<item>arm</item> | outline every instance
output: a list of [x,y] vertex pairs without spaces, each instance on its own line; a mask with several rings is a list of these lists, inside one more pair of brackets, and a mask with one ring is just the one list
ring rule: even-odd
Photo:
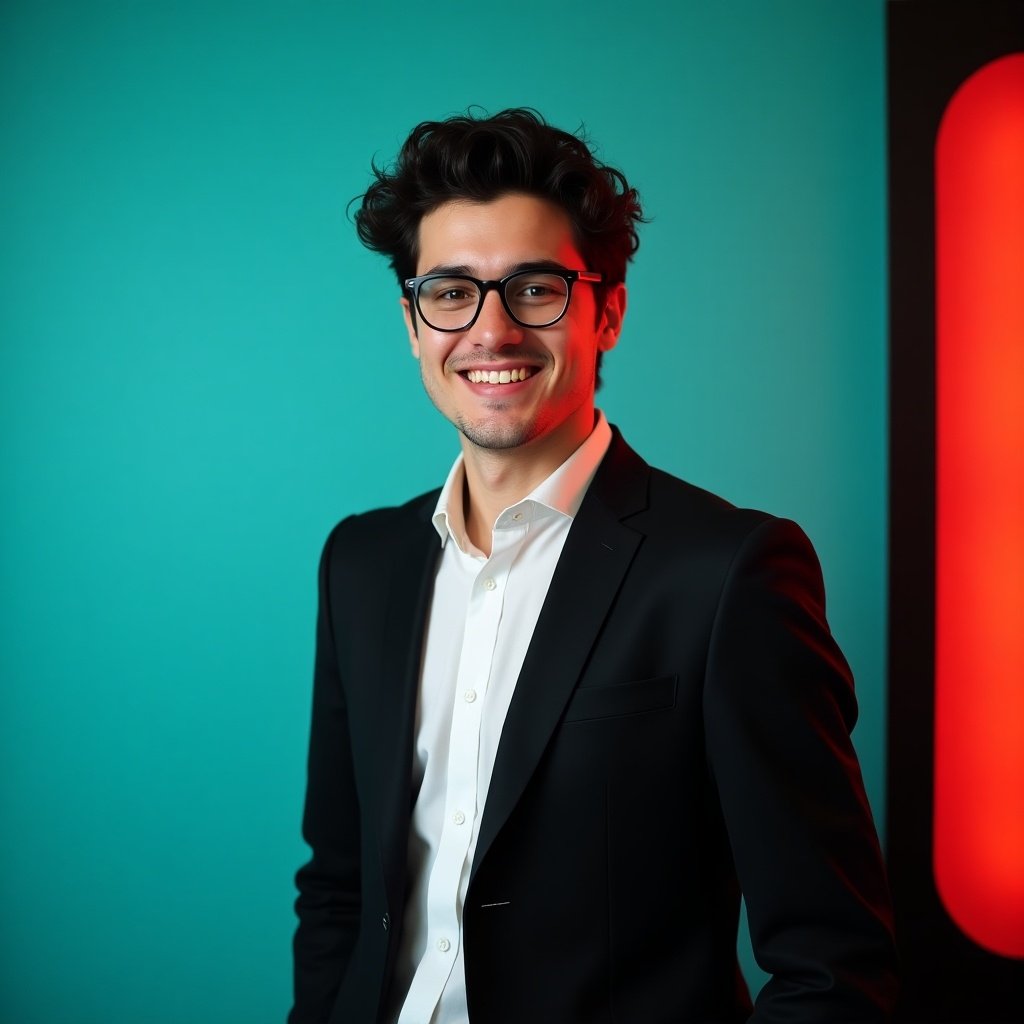
[[360,915],[360,862],[359,811],[354,779],[346,702],[338,668],[330,610],[330,564],[337,528],[325,544],[319,571],[319,593],[312,717],[302,835],[312,851],[311,859],[297,872],[296,883],[299,894],[295,904],[299,922],[294,938],[294,1004],[288,1019],[289,1024],[323,1024],[328,1018],[356,940]]
[[740,547],[723,587],[710,645],[704,708],[708,751],[747,907],[754,953],[762,968],[773,975],[756,1000],[753,1022],[887,1021],[896,992],[892,918],[881,855],[850,734],[857,716],[850,669],[827,629],[821,573],[809,541],[793,523],[769,518],[753,529]]

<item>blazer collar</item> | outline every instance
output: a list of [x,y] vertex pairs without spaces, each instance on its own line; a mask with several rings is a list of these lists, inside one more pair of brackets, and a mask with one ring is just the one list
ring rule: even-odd
[[646,508],[651,468],[624,443],[617,429],[613,428],[613,439],[571,527],[553,577],[504,722],[482,820],[471,875],[471,883],[496,836],[503,827],[536,768],[583,671],[593,645],[643,537],[624,523],[625,519]]

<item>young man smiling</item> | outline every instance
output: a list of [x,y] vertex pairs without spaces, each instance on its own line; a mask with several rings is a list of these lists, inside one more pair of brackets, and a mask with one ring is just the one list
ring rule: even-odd
[[[425,215],[419,225],[417,273],[424,276],[443,275],[434,282],[424,282],[412,301],[421,304],[418,316],[406,296],[401,299],[413,354],[419,361],[424,387],[438,410],[459,430],[466,478],[465,524],[468,537],[477,549],[489,555],[491,529],[501,510],[524,497],[568,459],[594,429],[594,395],[597,355],[616,344],[625,307],[625,286],[621,281],[595,291],[600,283],[554,282],[545,271],[566,271],[585,267],[567,212],[547,199],[512,191],[487,202],[452,199]],[[515,321],[503,303],[500,287],[490,291],[480,304],[456,289],[459,274],[494,280],[521,275],[505,293],[510,303],[520,303],[523,318],[538,310],[543,320],[561,314],[552,325],[535,329]],[[477,311],[468,329],[453,331],[445,324],[462,320]],[[423,312],[425,285],[430,287],[435,312]],[[572,292],[567,306],[558,285]]]
[[[621,173],[597,161],[583,142],[522,109],[486,118],[459,117],[416,127],[391,171],[378,170],[355,219],[363,242],[388,256],[398,278],[407,333],[428,395],[458,432],[461,450],[443,488],[401,506],[351,517],[334,529],[324,548],[304,833],[313,855],[298,875],[294,1024],[383,1022],[403,1024],[588,1024],[597,1022],[886,1020],[895,994],[891,921],[880,855],[849,734],[857,715],[849,669],[828,631],[820,572],[811,547],[795,524],[739,508],[646,465],[593,406],[601,355],[618,341],[626,305],[625,268],[637,245],[638,198]],[[752,1007],[735,960],[740,892],[746,896],[754,951],[771,978]]]

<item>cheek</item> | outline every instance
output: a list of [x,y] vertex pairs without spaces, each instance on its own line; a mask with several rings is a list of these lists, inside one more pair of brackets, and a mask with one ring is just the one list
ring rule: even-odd
[[416,350],[416,354],[425,370],[437,376],[442,376],[445,371],[445,365],[451,353],[452,343],[450,336],[440,335],[421,325]]
[[567,338],[563,350],[564,354],[563,359],[567,373],[584,376],[595,363],[598,350],[598,340],[589,323],[585,326],[581,324],[577,326],[577,331],[572,338]]

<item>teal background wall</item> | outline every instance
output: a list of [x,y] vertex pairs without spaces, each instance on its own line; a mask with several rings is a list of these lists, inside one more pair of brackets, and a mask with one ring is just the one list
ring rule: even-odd
[[829,587],[831,623],[857,674],[863,716],[855,734],[876,816],[882,817],[885,605],[885,222],[883,13],[881,1],[567,2],[550,11],[496,5],[28,2],[0,6],[0,810],[0,1017],[26,1024],[88,1024],[281,1021],[289,1003],[292,874],[306,853],[298,835],[308,717],[317,553],[328,529],[343,513],[403,499],[442,481],[457,442],[422,394],[384,261],[360,249],[344,210],[368,182],[369,158],[389,159],[412,124],[467,108],[532,104],[570,130],[584,122],[606,159],[625,168],[652,216],[629,279],[631,304],[622,343],[607,359],[601,405],[648,460],[737,501],[797,518],[818,546]]

